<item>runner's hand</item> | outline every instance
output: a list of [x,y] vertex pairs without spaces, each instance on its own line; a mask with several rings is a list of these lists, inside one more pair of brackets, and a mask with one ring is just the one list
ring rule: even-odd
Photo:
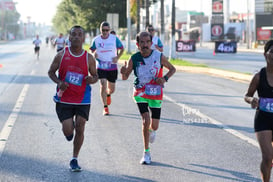
[[65,90],[66,90],[69,85],[67,82],[64,82],[62,81],[58,83],[58,88],[64,91]]
[[117,63],[118,61],[118,57],[113,57],[112,60],[113,63]]
[[156,83],[162,86],[163,86],[166,81],[165,78],[161,77],[160,78],[156,78],[155,81]]
[[254,97],[253,98],[251,102],[251,106],[254,110],[255,109],[258,107],[259,103],[259,102],[258,98]]
[[97,82],[98,78],[98,76],[96,75],[92,76],[87,76],[85,77],[86,83],[87,84],[92,84]]
[[127,62],[126,60],[124,66],[121,67],[120,72],[121,74],[125,74],[126,72]]

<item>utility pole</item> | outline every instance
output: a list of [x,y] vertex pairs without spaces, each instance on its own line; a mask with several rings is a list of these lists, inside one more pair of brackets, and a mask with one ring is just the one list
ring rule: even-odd
[[145,28],[150,24],[149,19],[150,18],[149,11],[150,4],[150,0],[146,0],[145,3],[146,8],[145,6],[146,10],[146,23],[145,21],[146,27]]
[[5,23],[5,10],[6,12],[4,4],[5,3],[1,0],[0,0],[0,4],[1,8],[2,8],[0,12],[1,20],[1,24],[0,31],[1,29],[0,34],[0,40],[2,35],[4,38],[4,40],[6,40],[6,36]]
[[249,15],[250,17],[250,5],[249,0],[247,0],[247,49],[251,49],[251,30],[250,19]]
[[[201,23],[199,31],[200,35],[199,36],[200,41],[199,39],[200,45],[200,47],[202,47],[202,43],[203,35],[202,36],[203,32],[203,23],[204,17],[202,17]],[[200,11],[204,13],[203,10],[203,1],[201,0],[200,3]]]
[[137,25],[136,30],[137,28],[137,33],[140,32],[140,0],[137,0]]
[[172,18],[171,26],[172,30],[171,35],[170,51],[169,51],[170,53],[169,60],[172,59],[176,58],[175,57],[176,50],[175,49],[175,17],[176,13],[175,8],[175,0],[172,0],[172,16],[171,20]]
[[226,19],[226,23],[229,23],[230,15],[230,0],[226,0],[226,16],[225,14],[226,18],[224,19]]
[[131,51],[130,47],[131,43],[130,45],[131,39],[131,24],[130,9],[130,0],[127,0],[127,36],[128,34],[127,39],[127,53],[129,53],[130,55]]
[[165,30],[165,19],[164,15],[165,17],[164,10],[164,0],[161,0],[161,35],[160,33],[161,37],[160,38],[163,44],[164,44]]

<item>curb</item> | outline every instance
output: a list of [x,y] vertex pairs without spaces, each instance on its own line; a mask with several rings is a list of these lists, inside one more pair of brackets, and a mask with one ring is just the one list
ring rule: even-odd
[[[213,68],[200,67],[184,66],[180,66],[174,65],[177,71],[181,71],[193,73],[203,74],[207,74],[213,76],[224,78],[232,80],[241,82],[248,83],[250,82],[253,76],[253,75],[246,74],[240,73],[224,70],[217,69]],[[119,64],[124,64],[125,61],[128,61],[126,60],[119,60]]]
[[206,74],[214,76],[220,77],[237,81],[246,82],[244,83],[249,83],[251,80],[253,76],[254,75],[251,75],[240,73],[229,71],[217,69],[211,68],[200,67],[182,66],[176,66],[175,64],[175,68],[179,71],[183,71],[193,73]]

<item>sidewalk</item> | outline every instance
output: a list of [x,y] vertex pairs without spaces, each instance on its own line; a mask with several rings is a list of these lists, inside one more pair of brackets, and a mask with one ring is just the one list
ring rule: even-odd
[[251,80],[253,76],[254,75],[251,75],[240,73],[229,71],[217,69],[211,68],[200,67],[182,66],[175,66],[178,72],[179,71],[183,71],[193,73],[208,74],[214,76],[225,78],[237,81],[240,81],[245,83],[249,83]]
[[[245,43],[237,43],[237,52],[254,52],[263,53],[264,49],[264,45],[260,45],[256,48],[252,48],[248,49],[247,46],[247,44]],[[202,47],[203,48],[214,49],[215,47],[215,43],[213,42],[204,42],[200,43],[196,43],[196,47],[198,48]],[[201,43],[201,47],[200,45]]]

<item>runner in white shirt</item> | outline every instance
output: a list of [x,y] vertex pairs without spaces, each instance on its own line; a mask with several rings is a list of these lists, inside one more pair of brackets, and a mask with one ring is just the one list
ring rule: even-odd
[[34,53],[37,55],[37,59],[39,59],[40,44],[43,42],[39,39],[39,35],[36,35],[36,39],[34,40],[33,41],[34,46],[35,45],[34,49]]
[[152,25],[148,25],[146,29],[152,36],[152,44],[151,48],[152,50],[156,50],[156,49],[161,52],[163,52],[163,45],[159,37],[155,35],[155,30],[153,26]]
[[59,37],[56,38],[54,42],[54,46],[57,46],[57,52],[61,51],[65,46],[66,42],[64,38],[62,32],[61,34],[60,32]]
[[92,42],[90,49],[94,54],[97,61],[97,69],[100,81],[101,87],[101,98],[103,102],[104,107],[103,111],[103,115],[109,115],[109,110],[108,105],[112,104],[111,103],[111,94],[113,94],[115,90],[115,83],[117,79],[117,73],[118,75],[117,68],[118,70],[117,63],[122,54],[124,50],[124,48],[120,40],[116,35],[110,34],[110,24],[107,22],[102,22],[100,26],[100,28],[101,34],[95,37]]

